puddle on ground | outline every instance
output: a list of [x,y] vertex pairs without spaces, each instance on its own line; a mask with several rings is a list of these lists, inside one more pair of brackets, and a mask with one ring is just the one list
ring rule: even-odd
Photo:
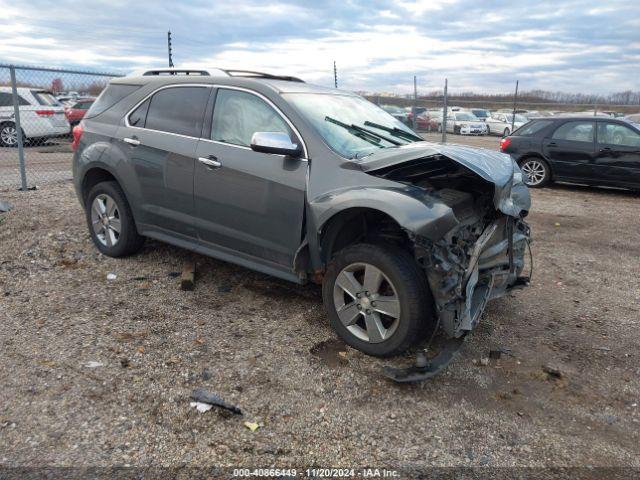
[[331,368],[335,368],[346,365],[348,362],[346,358],[346,353],[347,347],[343,342],[337,339],[329,339],[331,340],[322,341],[310,348],[310,353],[319,359],[321,363]]

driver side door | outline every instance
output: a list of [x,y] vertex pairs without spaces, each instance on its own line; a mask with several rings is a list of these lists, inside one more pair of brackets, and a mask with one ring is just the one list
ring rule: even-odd
[[219,257],[242,263],[259,263],[265,266],[261,270],[271,274],[270,268],[291,274],[295,254],[302,241],[308,159],[257,152],[251,149],[251,138],[255,132],[285,132],[298,145],[302,140],[294,131],[286,117],[268,100],[257,92],[229,87],[219,87],[212,93],[213,111],[208,127],[197,145],[194,184],[194,195],[198,236],[203,247]]

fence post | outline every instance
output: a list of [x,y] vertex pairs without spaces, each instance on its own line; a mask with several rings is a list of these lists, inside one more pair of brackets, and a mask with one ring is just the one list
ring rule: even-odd
[[514,97],[514,102],[513,106],[512,119],[511,132],[512,134],[514,130],[515,118],[517,104],[518,88],[519,82],[517,79]]
[[446,133],[447,121],[447,109],[448,111],[447,99],[448,79],[445,78],[444,94],[443,113],[443,117],[441,125],[442,125],[441,130],[442,128],[442,143],[446,143],[446,138],[447,131]]
[[417,80],[415,75],[413,80],[414,86],[414,93],[413,97],[412,114],[412,128],[415,132],[416,131],[417,121],[416,115],[417,101]]
[[15,68],[12,64],[9,68],[11,81],[12,93],[14,112],[15,126],[17,134],[17,142],[21,181],[21,191],[27,191],[27,183],[25,163],[24,155],[23,140],[20,118],[19,104],[15,71]]

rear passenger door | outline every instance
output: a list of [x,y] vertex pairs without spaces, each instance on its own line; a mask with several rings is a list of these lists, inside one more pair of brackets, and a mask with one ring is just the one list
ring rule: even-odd
[[211,88],[206,86],[176,85],[160,89],[141,103],[127,116],[125,124],[118,132],[118,138],[135,172],[133,182],[137,182],[136,203],[142,216],[138,221],[159,233],[192,240],[197,238],[193,217],[194,213],[193,182],[196,148],[202,129],[204,114]]
[[547,138],[543,139],[543,154],[551,163],[554,176],[576,180],[592,180],[596,177],[594,172],[595,144],[595,121],[569,121],[563,123],[550,134]]
[[598,151],[595,163],[596,171],[599,177],[606,181],[622,185],[640,186],[640,134],[630,127],[616,122],[598,121],[597,134]]
[[194,184],[195,204],[199,237],[204,247],[212,250],[222,257],[232,255],[234,260],[257,262],[268,268],[291,273],[295,254],[301,243],[305,199],[307,160],[253,151],[249,146],[254,132],[286,132],[295,144],[303,141],[294,131],[284,115],[266,98],[253,91],[222,87],[216,91],[210,131],[198,144]]

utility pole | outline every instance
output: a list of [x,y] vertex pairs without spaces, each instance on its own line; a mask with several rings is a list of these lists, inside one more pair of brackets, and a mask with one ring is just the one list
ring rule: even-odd
[[173,69],[174,66],[172,58],[172,48],[171,37],[171,33],[169,30],[167,34],[168,48],[168,59],[169,67]]
[[412,112],[412,128],[415,132],[417,123],[416,114],[417,108],[416,110],[417,104],[417,79],[415,75],[414,76],[413,82],[414,84],[414,94]]
[[336,61],[333,62],[334,72],[334,84],[335,88],[339,88],[338,87],[337,70]]
[[447,104],[447,97],[448,81],[445,77],[444,95],[443,110],[443,116],[441,125],[442,133],[442,143],[446,143],[447,116],[448,105]]
[[518,88],[519,82],[517,79],[514,97],[514,102],[513,107],[512,118],[511,133],[513,133],[514,129],[515,120],[516,108],[517,104]]

